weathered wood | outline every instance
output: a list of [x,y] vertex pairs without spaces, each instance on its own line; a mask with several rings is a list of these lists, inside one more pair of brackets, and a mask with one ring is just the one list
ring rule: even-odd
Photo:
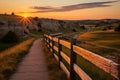
[[54,53],[54,45],[53,36],[52,39],[52,56]]
[[120,80],[120,64],[115,63],[111,63],[110,69],[111,67],[110,72],[110,74],[119,80]]
[[55,53],[54,56],[57,61],[59,61],[59,59],[57,55]]
[[[59,56],[66,60],[66,63],[67,61],[69,65],[70,63],[70,71],[69,76],[71,76],[70,79],[72,80],[76,80],[72,77],[74,77],[74,72],[75,72],[84,80],[90,80],[88,79],[84,79],[87,78],[83,76],[85,76],[83,71],[75,64],[76,60],[75,62],[76,58],[76,54],[80,55],[81,56],[85,59],[89,61],[101,69],[108,73],[112,76],[116,78],[118,80],[120,80],[120,64],[118,64],[114,62],[111,60],[107,59],[103,57],[93,53],[89,51],[74,45],[73,43],[70,43],[66,41],[62,40],[58,40],[58,38],[55,38],[55,37],[51,39],[51,36],[45,35],[43,36],[45,36],[45,40],[47,43],[48,48],[50,49],[51,45],[55,51],[59,52]],[[50,40],[58,43],[59,41],[59,45],[57,46],[62,45],[70,49],[71,49],[71,58],[70,58],[60,50],[58,49],[61,47],[57,47],[53,45],[54,44],[50,42]],[[57,60],[58,61],[59,61],[60,66],[61,64],[61,59],[59,59],[59,58],[55,53],[54,56]],[[120,61],[119,58],[119,56],[117,59],[118,63]],[[73,42],[75,42],[74,40]]]
[[49,43],[52,48],[52,43],[51,42]]
[[74,68],[74,64],[76,63],[76,55],[73,50],[73,45],[76,45],[76,39],[72,39],[71,44],[71,48],[70,61],[70,80],[76,80]]
[[53,37],[60,36],[61,35],[62,37],[62,33],[57,33],[53,34],[51,34],[49,35]]
[[51,53],[52,52],[52,48],[50,48]]
[[[116,63],[111,60],[110,60],[98,55],[93,53],[89,51],[79,47],[80,47],[76,46],[73,47],[75,53],[76,52],[79,55],[86,59],[86,60],[90,61],[92,63],[101,69],[108,73],[111,74],[113,77],[118,78],[118,73],[120,72],[117,70],[117,68],[115,68],[115,65]],[[111,71],[114,71],[115,72],[115,74],[112,74]],[[114,65],[114,68],[113,67],[110,67]],[[117,67],[117,66],[116,67]],[[116,75],[115,74],[116,74]]]
[[65,73],[66,73],[68,78],[70,77],[70,73],[68,69],[66,67],[62,62],[60,62],[60,66]]
[[48,40],[49,50],[50,52],[50,39],[48,37]]
[[48,44],[49,42],[49,38],[46,37],[46,40]]
[[54,37],[53,40],[53,41],[58,42],[58,38]]
[[93,79],[89,77],[78,65],[74,64],[74,70],[79,76],[82,80],[91,80]]
[[48,35],[44,34],[45,37],[48,37]]
[[47,37],[51,40],[52,40],[52,37],[50,36]]
[[59,68],[60,66],[60,61],[62,60],[61,53],[60,53],[62,50],[62,45],[60,43],[60,37],[58,40],[58,51],[59,63]]
[[62,52],[60,52],[63,59],[65,59],[65,60],[69,65],[70,63],[70,59],[65,53],[61,51]]
[[53,45],[54,50],[58,52],[58,47],[54,46]]
[[60,40],[60,44],[70,49],[71,47],[71,43],[68,42],[63,40]]

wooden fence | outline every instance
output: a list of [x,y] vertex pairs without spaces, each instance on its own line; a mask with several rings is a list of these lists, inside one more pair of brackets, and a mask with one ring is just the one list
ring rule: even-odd
[[[75,45],[76,44],[76,40],[74,38],[71,42],[71,43],[61,39],[60,37],[61,37],[61,34],[58,34],[59,36],[58,38],[54,36],[55,37],[49,36],[45,34],[44,36],[44,40],[46,43],[49,49],[52,53],[59,63],[60,66],[65,72],[70,79],[71,80],[75,80],[75,73],[78,74],[79,77],[83,80],[91,80],[93,79],[81,69],[76,63],[76,56],[78,55],[82,56],[82,57],[98,67],[109,74],[115,78],[117,79],[115,80],[120,80],[120,64],[118,64],[114,62],[111,60],[107,59],[103,57],[93,53],[89,51]],[[62,46],[64,46],[70,49],[71,53],[69,58],[62,50]],[[70,70],[70,71],[66,68],[65,64],[62,62],[62,58],[69,64]],[[54,55],[55,51],[58,53],[58,57],[55,53]],[[55,46],[55,43],[58,43],[58,46]]]

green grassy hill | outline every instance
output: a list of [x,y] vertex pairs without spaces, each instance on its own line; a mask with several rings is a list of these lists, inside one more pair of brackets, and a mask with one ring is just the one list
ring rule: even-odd
[[99,31],[89,32],[82,34],[78,36],[78,40],[82,42],[82,43],[78,45],[89,50],[95,53],[106,57],[107,56],[116,56],[119,52],[120,54],[120,36],[119,38],[120,32],[115,32],[111,30],[107,31]]
[[88,32],[79,36],[78,39],[84,41],[89,41],[89,42],[97,44],[106,46],[114,48],[118,48],[119,50],[120,46],[120,36],[119,38],[120,32],[108,31],[96,31],[94,32]]

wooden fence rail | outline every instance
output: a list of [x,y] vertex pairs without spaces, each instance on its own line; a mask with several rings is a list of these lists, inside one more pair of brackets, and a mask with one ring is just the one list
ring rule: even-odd
[[[93,79],[89,77],[89,75],[84,72],[76,63],[76,55],[80,55],[81,56],[85,59],[89,61],[101,69],[109,74],[115,78],[117,79],[115,80],[120,80],[120,64],[118,64],[114,62],[111,60],[107,59],[103,57],[93,53],[89,51],[75,45],[75,41],[76,42],[74,38],[71,42],[72,43],[63,40],[60,38],[54,37],[58,35],[51,36],[47,36],[49,35],[44,34],[44,41],[46,42],[47,46],[52,53],[59,63],[59,65],[65,72],[70,79],[71,80],[75,80],[74,76],[75,73],[78,74],[79,77],[83,80],[91,80]],[[64,46],[70,49],[71,53],[70,57],[69,57],[63,52],[62,51],[62,46]],[[62,61],[62,57],[69,65],[70,69],[70,72],[63,63]],[[54,43],[57,43],[58,45],[59,46],[55,46]],[[55,53],[54,55],[55,51],[58,53],[58,57]],[[62,34],[57,34],[60,35]]]

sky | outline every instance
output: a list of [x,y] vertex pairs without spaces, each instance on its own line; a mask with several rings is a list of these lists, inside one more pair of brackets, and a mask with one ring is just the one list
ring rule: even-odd
[[0,14],[8,13],[9,15],[12,11],[13,12],[18,15],[25,16],[37,17],[44,18],[60,19],[63,20],[77,20],[94,19],[111,19],[109,18],[116,19],[120,19],[120,0],[0,0]]

